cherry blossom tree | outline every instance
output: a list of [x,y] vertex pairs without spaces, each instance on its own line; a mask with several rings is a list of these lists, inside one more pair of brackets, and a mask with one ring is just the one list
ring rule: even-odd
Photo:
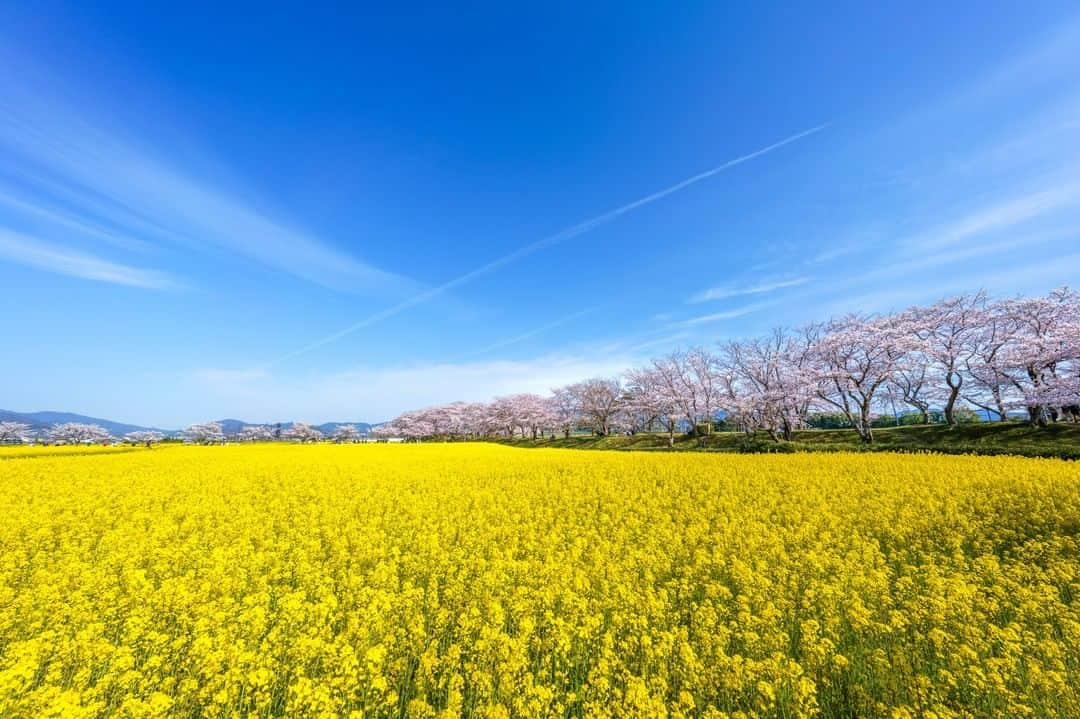
[[563,433],[565,438],[569,438],[573,430],[581,423],[580,406],[576,394],[570,386],[555,388],[549,401],[549,410],[552,418],[553,426]]
[[337,426],[332,435],[332,439],[338,443],[354,443],[360,439],[361,434],[357,428],[351,424],[345,424]]
[[965,369],[977,350],[979,333],[985,319],[986,295],[982,292],[971,295],[964,295],[942,300],[928,307],[913,307],[898,317],[900,325],[916,340],[909,348],[909,352],[916,352],[920,355],[914,363],[909,363],[903,376],[898,371],[892,380],[909,389],[910,401],[917,403],[917,391],[922,385],[913,382],[918,376],[924,384],[931,372],[942,386],[944,416],[949,425],[956,425],[955,407],[966,377]]
[[651,368],[655,385],[666,401],[674,405],[693,433],[696,433],[699,420],[703,413],[703,404],[684,353],[677,350],[667,355],[653,360]]
[[313,443],[317,442],[323,438],[323,433],[313,427],[309,424],[302,422],[296,422],[283,434],[286,438],[299,443]]
[[372,428],[371,435],[377,439],[382,440],[398,439],[402,436],[395,423],[393,421],[386,422]]
[[29,425],[24,423],[12,421],[0,422],[0,444],[15,444],[29,441],[31,434]]
[[1080,403],[1076,364],[1080,359],[1080,340],[1078,336],[1078,317],[1080,313],[1080,294],[1067,288],[1059,288],[1046,297],[1041,297],[1012,300],[1003,303],[1003,310],[1016,324],[1017,331],[1009,348],[1006,361],[1013,369],[1011,377],[1032,423],[1042,425],[1058,416],[1061,407],[1070,407]]
[[461,435],[462,439],[491,437],[498,433],[498,428],[491,416],[489,405],[484,403],[466,403],[461,412]]
[[625,407],[628,412],[637,418],[639,426],[646,428],[654,422],[658,422],[667,433],[668,447],[674,447],[674,437],[680,417],[680,409],[678,404],[667,390],[667,386],[654,367],[629,369],[626,376]]
[[601,436],[609,435],[621,409],[623,390],[618,379],[593,378],[570,385],[566,388],[573,398],[578,412],[584,424],[588,426],[597,434]]
[[512,438],[515,433],[518,419],[517,408],[512,397],[508,396],[495,397],[488,406],[488,415],[492,424],[496,427],[498,432]]
[[222,425],[218,422],[207,422],[189,425],[183,432],[183,437],[186,442],[194,444],[202,444],[206,445],[216,443],[222,443],[226,440],[222,429]]
[[897,314],[869,317],[852,315],[791,330],[780,328],[767,336],[723,343],[716,354],[701,348],[673,352],[627,372],[622,379],[593,378],[558,388],[546,397],[530,394],[504,395],[484,404],[458,402],[405,412],[381,428],[377,435],[414,439],[441,438],[537,437],[556,430],[568,437],[576,427],[585,426],[604,436],[623,423],[635,431],[662,426],[673,446],[675,430],[684,423],[695,436],[721,412],[747,432],[762,430],[777,440],[792,438],[795,430],[806,425],[813,411],[839,412],[865,442],[873,442],[873,414],[892,407],[906,403],[928,423],[933,408],[941,407],[949,424],[958,422],[957,409],[966,402],[1005,419],[1010,409],[1024,408],[1033,422],[1043,423],[1061,418],[1080,420],[1080,300],[1077,293],[1064,287],[1045,297],[990,302],[982,292],[942,300],[928,307],[914,307]]
[[427,418],[433,425],[434,435],[447,439],[463,439],[472,432],[473,428],[469,425],[470,413],[470,403],[459,401],[433,407],[428,410]]
[[893,401],[898,401],[908,405],[918,412],[922,424],[929,424],[931,420],[930,412],[931,404],[934,394],[934,389],[930,380],[927,364],[916,357],[912,357],[911,361],[899,363],[887,387]]
[[275,439],[273,428],[267,425],[244,425],[237,436],[240,441],[253,442],[260,442],[271,441]]
[[420,441],[435,435],[436,427],[431,418],[431,413],[426,409],[410,411],[404,413],[387,424],[384,436],[397,438],[398,437],[413,441]]
[[551,412],[551,408],[544,398],[536,394],[526,393],[514,396],[514,402],[518,416],[518,423],[523,431],[523,437],[526,430],[532,439],[537,439],[538,435],[542,434],[555,426],[556,422]]
[[49,437],[52,442],[60,444],[80,444],[103,443],[108,441],[112,438],[109,432],[99,425],[86,423],[71,422],[54,425],[49,432]]
[[770,336],[739,342],[730,342],[724,345],[718,364],[726,370],[727,408],[730,414],[747,429],[763,429],[774,439],[792,439],[794,430],[804,425],[806,416],[813,398],[810,370],[811,362],[806,345],[785,329],[776,329]]
[[123,437],[124,441],[134,445],[144,445],[147,447],[151,447],[164,439],[164,434],[154,430],[138,430],[127,433]]
[[969,380],[968,388],[962,395],[967,402],[997,416],[998,420],[1003,422],[1008,420],[1008,410],[1012,403],[1012,395],[1016,387],[1012,380],[1010,362],[1011,349],[1016,341],[1019,330],[1019,322],[1008,313],[999,301],[988,305],[981,324],[973,338],[974,348],[964,364]]
[[[684,359],[689,372],[690,380],[694,386],[702,413],[701,419],[707,433],[712,431],[712,423],[722,406],[724,396],[730,396],[730,384],[732,380],[729,374],[725,373],[717,355],[700,348],[693,348],[685,354]],[[699,431],[695,424],[695,432]]]
[[856,430],[861,440],[868,443],[873,442],[872,420],[875,401],[884,384],[892,379],[897,368],[907,352],[908,343],[902,327],[898,327],[894,318],[867,318],[850,315],[841,319],[831,321],[823,327],[812,350],[816,377],[816,394],[821,401],[842,413]]

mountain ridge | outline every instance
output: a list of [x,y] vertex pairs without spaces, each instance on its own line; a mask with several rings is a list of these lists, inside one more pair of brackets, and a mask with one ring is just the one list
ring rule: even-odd
[[152,430],[170,434],[172,430],[127,423],[70,412],[48,410],[31,412],[18,412],[0,409],[0,421],[13,421],[27,424],[35,431],[46,430],[57,424],[72,422],[100,425],[111,434],[119,436],[130,432]]
[[[44,411],[22,412],[0,409],[0,421],[12,421],[26,424],[36,431],[46,430],[58,423],[75,422],[99,425],[117,437],[135,431],[156,431],[171,435],[179,433],[182,429],[167,429],[128,423],[69,412],[48,410]],[[217,420],[222,426],[223,432],[227,435],[237,434],[243,426],[252,425],[279,426],[283,429],[287,429],[293,425],[295,421],[261,423],[245,421],[233,418]],[[311,425],[325,434],[331,434],[339,427],[346,424],[352,424],[362,433],[370,432],[379,423],[330,421]]]

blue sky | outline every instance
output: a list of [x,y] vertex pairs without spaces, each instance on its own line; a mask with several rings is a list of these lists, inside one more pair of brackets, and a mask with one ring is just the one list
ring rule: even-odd
[[338,8],[311,2],[284,11],[259,5],[192,4],[164,10],[137,3],[12,3],[0,10],[0,197],[0,407],[17,410],[60,409],[167,427],[213,418],[379,421],[415,405],[545,389],[584,376],[613,373],[657,353],[854,311],[885,311],[980,287],[994,294],[1037,293],[1080,279],[1080,19],[1071,3],[986,3],[917,9],[850,2],[823,14],[817,4],[734,7],[713,3],[552,3],[524,9],[507,3]]

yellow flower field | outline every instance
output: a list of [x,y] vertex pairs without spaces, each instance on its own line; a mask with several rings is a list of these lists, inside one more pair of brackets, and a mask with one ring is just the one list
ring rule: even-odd
[[27,456],[0,450],[0,717],[651,717],[1077,717],[1080,705],[1080,464],[1054,460],[872,454],[763,456],[526,450],[479,444],[164,447],[117,453]]

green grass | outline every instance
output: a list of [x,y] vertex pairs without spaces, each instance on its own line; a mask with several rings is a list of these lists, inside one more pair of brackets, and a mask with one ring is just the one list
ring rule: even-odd
[[[797,431],[792,442],[775,442],[762,432],[750,437],[742,432],[717,432],[700,440],[676,434],[674,451],[762,452],[833,451],[890,451],[913,452],[925,451],[954,454],[1006,454],[1026,456],[1080,459],[1080,424],[1060,423],[1041,428],[1018,422],[998,423],[985,422],[949,427],[945,425],[910,426],[874,429],[874,444],[864,445],[852,429]],[[508,444],[525,447],[556,447],[586,449],[668,451],[666,433],[640,433],[633,436],[618,435],[603,437],[580,435],[537,440],[503,440]]]

